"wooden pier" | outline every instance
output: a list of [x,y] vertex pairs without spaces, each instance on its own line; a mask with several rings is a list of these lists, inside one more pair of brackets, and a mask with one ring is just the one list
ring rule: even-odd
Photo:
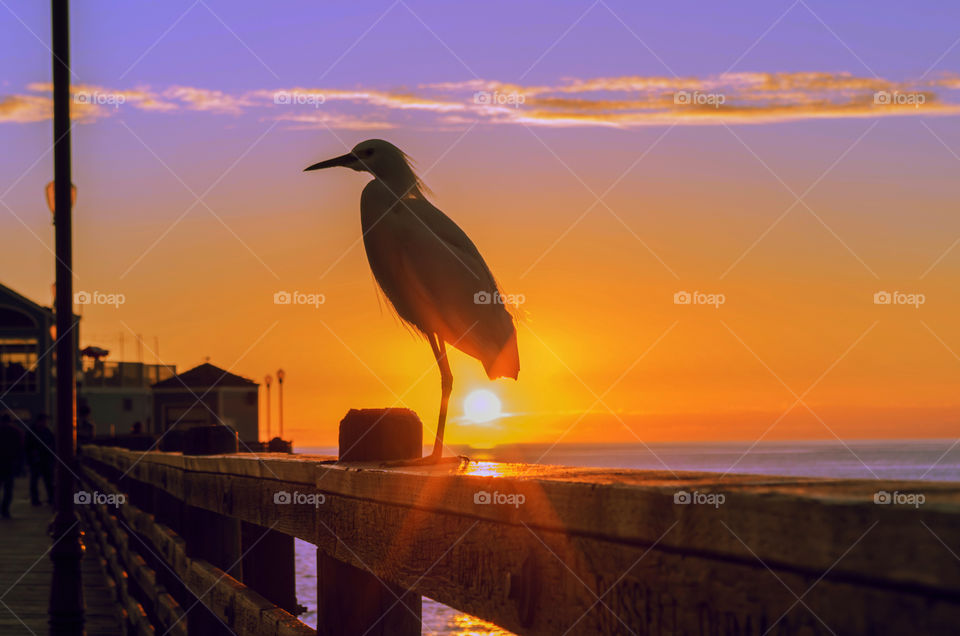
[[[208,455],[84,445],[79,460],[83,491],[78,504],[92,558],[85,559],[85,585],[110,591],[125,634],[306,636],[310,634],[419,634],[423,595],[520,634],[624,634],[747,635],[956,633],[960,611],[960,484],[820,479],[556,467],[482,462],[425,467],[383,467],[380,460],[416,453],[419,437],[397,447],[378,438],[414,428],[392,417],[367,432],[358,413],[360,427],[341,427],[341,441],[372,461],[334,462],[328,457],[233,452]],[[299,622],[294,583],[294,536],[317,546],[318,630]],[[109,587],[94,585],[97,564],[113,580]],[[211,452],[225,445],[215,434],[201,443]],[[41,583],[30,582],[33,596],[44,599]],[[28,616],[40,626],[42,604]],[[44,536],[25,527],[17,535]]]

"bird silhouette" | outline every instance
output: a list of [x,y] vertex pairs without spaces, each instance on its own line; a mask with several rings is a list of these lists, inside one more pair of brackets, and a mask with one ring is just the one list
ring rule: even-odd
[[442,460],[444,430],[453,380],[446,352],[446,343],[479,360],[491,380],[501,377],[518,378],[519,358],[514,320],[506,307],[498,284],[476,246],[460,227],[426,199],[427,188],[415,172],[407,155],[388,141],[374,139],[360,142],[349,153],[306,167],[305,172],[339,166],[370,173],[374,178],[364,188],[359,202],[364,245],[369,264],[378,285],[399,317],[428,340],[439,367],[441,379],[441,397],[435,443],[432,454],[417,460],[394,463],[413,464],[435,463]]

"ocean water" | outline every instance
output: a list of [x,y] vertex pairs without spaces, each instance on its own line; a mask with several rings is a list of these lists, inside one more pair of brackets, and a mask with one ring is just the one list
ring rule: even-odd
[[[746,442],[628,444],[528,444],[506,445],[490,449],[475,449],[468,447],[451,447],[450,452],[456,451],[479,461],[504,461],[574,466],[728,473],[784,475],[788,476],[895,480],[960,481],[960,440],[884,440],[773,442],[750,443]],[[423,598],[423,634],[432,636],[449,635],[493,636],[511,633],[491,624],[431,600]],[[299,602],[309,608],[299,619],[312,626],[316,626],[316,552],[313,545],[296,540],[297,593]],[[336,448],[315,447],[298,449],[302,453],[336,455]]]

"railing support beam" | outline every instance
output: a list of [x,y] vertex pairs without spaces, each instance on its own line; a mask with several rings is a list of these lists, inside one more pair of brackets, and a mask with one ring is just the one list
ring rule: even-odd
[[[240,520],[194,506],[183,505],[180,522],[181,535],[184,539],[187,556],[205,560],[237,579],[242,580]],[[238,440],[236,432],[223,425],[195,427],[186,431],[183,451],[185,455],[206,455],[238,453]],[[202,603],[202,599],[197,603],[190,609],[187,617],[190,634],[194,633],[215,636],[231,634],[229,630]]]
[[300,609],[296,599],[295,558],[293,537],[259,525],[243,522],[241,528],[241,540],[244,553],[242,568],[243,583],[260,594],[268,600],[296,616]]
[[[324,636],[347,634],[364,634],[368,636],[418,636],[422,629],[422,598],[414,592],[386,583],[371,573],[340,561],[318,549],[318,634]],[[414,413],[406,409],[365,409],[349,411],[339,425],[339,453],[341,461],[385,461],[420,457],[422,450],[422,424]]]

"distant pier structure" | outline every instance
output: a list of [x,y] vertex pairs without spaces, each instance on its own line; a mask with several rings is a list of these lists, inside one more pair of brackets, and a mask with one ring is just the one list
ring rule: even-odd
[[[127,633],[199,635],[419,634],[423,595],[521,634],[955,634],[960,615],[960,484],[680,473],[491,463],[385,468],[380,462],[419,455],[422,439],[420,422],[410,410],[352,410],[341,423],[340,458],[240,452],[237,435],[224,427],[192,433],[183,452],[144,451],[90,444],[80,448],[78,509],[94,559],[109,580],[117,619]],[[295,597],[294,537],[317,546],[318,630],[297,619],[303,600]]]

